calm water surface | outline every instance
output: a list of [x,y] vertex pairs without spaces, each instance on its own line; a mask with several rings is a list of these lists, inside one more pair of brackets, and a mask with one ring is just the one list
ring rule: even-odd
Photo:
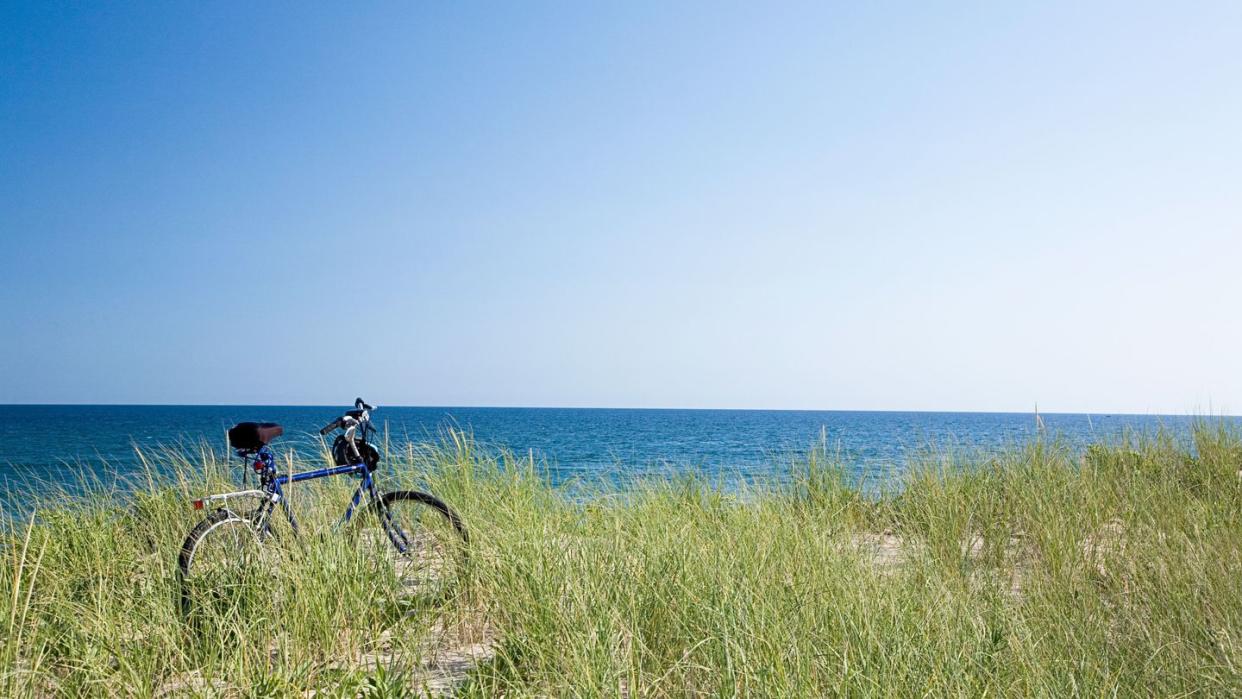
[[[497,408],[380,407],[373,416],[397,440],[427,441],[449,424],[471,430],[479,441],[546,459],[553,481],[575,479],[603,487],[640,475],[691,470],[732,479],[780,477],[782,455],[806,449],[824,436],[854,473],[874,484],[900,473],[912,455],[923,452],[929,444],[969,450],[996,450],[1028,439],[1037,433],[1032,414],[899,412]],[[341,413],[344,407],[234,406],[0,406],[0,482],[11,483],[31,474],[56,481],[71,482],[77,469],[112,470],[123,476],[140,470],[133,448],[208,443],[223,450],[225,429],[239,420],[268,420],[283,423],[287,432],[274,446],[311,454],[316,443],[312,433]],[[1047,430],[1076,446],[1117,436],[1128,429],[1150,432],[1162,427],[1183,432],[1194,419],[1184,416],[1044,414]]]

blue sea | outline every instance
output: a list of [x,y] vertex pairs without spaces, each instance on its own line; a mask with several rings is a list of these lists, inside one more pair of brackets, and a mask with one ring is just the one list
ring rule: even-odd
[[[984,453],[1024,442],[1038,433],[1033,413],[873,412],[832,411],[423,407],[380,407],[372,417],[395,440],[429,441],[449,425],[471,431],[479,442],[543,460],[552,481],[569,480],[605,488],[637,476],[695,471],[711,476],[757,480],[780,477],[789,454],[804,450],[824,440],[860,480],[875,486],[897,477],[913,456],[926,453],[928,446]],[[314,454],[317,429],[342,413],[344,406],[228,406],[0,405],[0,482],[11,484],[31,476],[70,484],[83,468],[126,476],[140,471],[134,447],[192,447],[205,443],[224,452],[226,429],[240,420],[273,421],[283,424],[286,432],[273,446]],[[1074,446],[1115,438],[1127,430],[1185,432],[1195,419],[1188,416],[1044,414],[1046,432]]]

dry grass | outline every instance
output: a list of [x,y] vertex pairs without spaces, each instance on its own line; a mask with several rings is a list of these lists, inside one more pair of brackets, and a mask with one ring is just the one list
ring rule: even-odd
[[470,565],[452,600],[409,613],[392,613],[382,602],[388,595],[344,537],[322,535],[349,481],[297,488],[297,507],[311,513],[311,533],[287,551],[268,579],[232,593],[226,611],[200,629],[183,625],[174,606],[176,549],[196,517],[187,501],[226,482],[228,469],[210,454],[151,456],[154,472],[169,473],[124,496],[96,489],[84,498],[45,501],[32,521],[16,521],[5,534],[0,567],[0,620],[8,624],[0,652],[0,694],[7,696],[98,695],[391,696],[450,691],[466,696],[909,695],[1239,695],[1242,687],[1242,440],[1225,426],[1203,423],[1192,434],[1139,437],[1079,453],[1042,440],[998,458],[928,460],[914,464],[900,488],[872,498],[857,491],[824,451],[813,450],[792,464],[786,482],[729,493],[694,478],[646,483],[622,495],[572,498],[546,484],[536,463],[480,448],[468,436],[450,432],[439,445],[410,445],[387,460],[390,485],[419,485],[441,496],[462,514],[473,534]]

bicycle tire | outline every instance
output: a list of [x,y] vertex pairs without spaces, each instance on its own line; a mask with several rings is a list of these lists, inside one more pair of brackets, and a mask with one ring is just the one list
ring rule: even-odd
[[212,532],[226,532],[225,526],[233,525],[244,528],[253,539],[256,546],[261,545],[262,538],[254,525],[255,512],[241,514],[221,508],[214,511],[193,527],[181,547],[178,558],[179,603],[183,616],[188,616],[193,605],[192,596],[189,581],[196,554]]
[[[467,558],[468,533],[459,516],[445,503],[435,496],[419,491],[391,491],[383,494],[371,505],[367,524],[373,533],[378,528],[382,535],[377,534],[373,543],[391,565],[390,569],[394,574],[398,596],[432,598],[447,592],[463,571]],[[389,519],[396,527],[388,527]]]

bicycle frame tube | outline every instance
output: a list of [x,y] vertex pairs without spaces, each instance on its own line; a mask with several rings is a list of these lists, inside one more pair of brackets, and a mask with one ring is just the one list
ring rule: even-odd
[[[269,531],[270,518],[278,502],[296,536],[299,527],[283,491],[283,487],[292,483],[340,475],[361,475],[362,481],[352,496],[351,501],[338,526],[349,522],[361,501],[364,490],[373,502],[381,502],[372,474],[364,462],[289,474],[277,474],[274,455],[265,445],[248,457],[253,460],[255,469],[263,474],[264,489],[212,495],[194,502],[199,510],[204,504],[244,496],[258,497],[264,501],[260,505],[257,519],[263,532]],[[393,541],[403,551],[402,541],[405,537],[399,534]],[[384,521],[386,530],[391,522]],[[386,511],[386,520],[392,520]]]
[[269,486],[270,490],[280,504],[294,532],[298,530],[296,519],[283,492],[283,486],[307,480],[350,474],[362,474],[362,481],[354,493],[349,506],[337,526],[350,521],[366,490],[372,501],[378,501],[379,497],[371,473],[364,463],[353,464],[277,476],[272,479]]
[[276,486],[282,486],[286,484],[330,476],[346,474],[351,474],[366,470],[366,466],[361,463],[349,465],[341,466],[285,475],[278,475],[275,479]]
[[367,491],[372,501],[378,501],[378,495],[375,489],[373,480],[370,473],[364,465],[359,464],[363,473],[363,480],[356,489],[350,504],[345,513],[340,523],[341,524],[347,523],[351,519],[356,507],[360,503],[362,494],[364,489]]

